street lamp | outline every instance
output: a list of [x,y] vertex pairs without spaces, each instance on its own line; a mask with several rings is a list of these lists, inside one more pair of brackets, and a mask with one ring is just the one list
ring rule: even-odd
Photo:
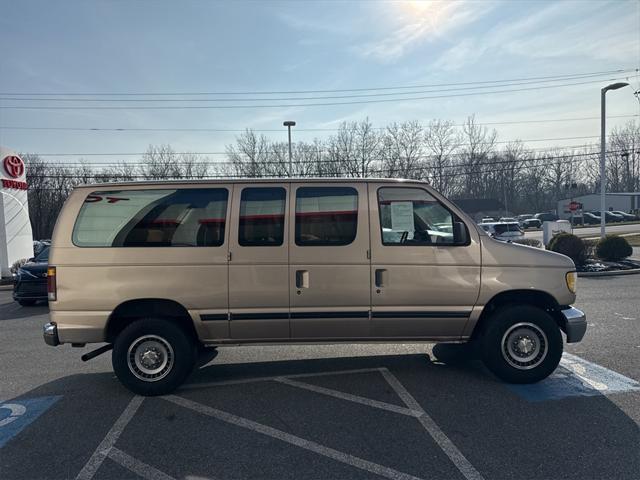
[[606,130],[605,121],[606,117],[605,112],[606,96],[606,92],[610,90],[614,90],[630,85],[625,82],[619,82],[617,83],[611,84],[601,89],[601,144],[600,167],[601,206],[600,237],[605,238],[605,225],[606,221],[605,217],[606,203],[606,183],[605,160],[606,138]]
[[296,125],[296,121],[285,121],[282,126],[286,126],[288,129],[288,140],[289,162],[289,177],[293,176],[292,175],[293,168],[292,167],[292,153],[291,132],[291,127]]

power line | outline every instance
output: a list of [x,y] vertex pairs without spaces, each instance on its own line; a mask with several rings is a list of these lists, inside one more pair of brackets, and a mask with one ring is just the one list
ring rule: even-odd
[[[0,106],[0,109],[10,110],[168,110],[217,109],[251,109],[328,106],[333,106],[383,103],[461,97],[480,95],[486,95],[532,91],[600,83],[603,80],[587,81],[552,85],[529,87],[514,89],[451,94],[445,95],[437,95],[388,99],[360,100],[343,102],[297,103],[273,104],[233,105],[191,105],[169,106],[45,106],[41,105],[37,106]],[[611,78],[606,81],[614,81],[618,78]]]
[[[112,128],[92,127],[48,127],[6,126],[0,125],[0,130],[51,131],[70,131],[87,132],[91,131],[102,132],[199,132],[209,132],[242,133],[247,131],[258,132],[273,132],[282,133],[284,129],[254,129],[250,128],[238,129],[194,128],[142,128],[116,127]],[[478,122],[474,124],[482,126],[549,123],[568,122],[594,120],[600,120],[600,116],[594,116],[590,117],[584,117],[562,118],[531,120],[519,120],[491,122]],[[341,130],[341,128],[296,128],[295,132],[321,132],[325,131],[332,132]],[[640,117],[640,114],[628,114],[626,115],[608,115],[607,119],[618,118],[633,118]],[[464,127],[465,123],[452,123],[452,127]],[[385,130],[389,127],[371,127],[376,130]],[[427,128],[428,125],[421,124],[421,128]]]
[[[511,164],[507,170],[514,168],[519,169],[532,167],[518,164],[528,163],[547,162],[542,165],[537,166],[557,165],[557,162],[549,162],[555,160],[562,160],[568,163],[574,162],[577,156],[579,158],[598,155],[598,151],[597,152],[584,153],[560,155],[544,155],[534,158],[486,160],[467,163],[456,163],[443,166],[442,168],[478,167]],[[55,175],[29,174],[28,177],[33,178],[79,178],[84,179],[90,176],[108,175],[113,176],[112,172],[106,173],[100,171],[96,172],[89,172],[85,175],[77,175],[59,174]],[[313,160],[298,162],[296,164],[315,164],[319,165],[336,163],[341,164],[345,162],[341,160],[328,160]],[[178,179],[221,178],[228,178],[230,175],[185,175]],[[428,170],[435,168],[424,164],[398,170]],[[148,179],[148,176],[143,174],[121,174],[125,176],[132,178]],[[257,162],[256,165],[275,164],[285,165],[285,162]],[[605,153],[611,154],[624,152],[622,150],[609,150]],[[377,173],[386,173],[389,171],[381,169]],[[239,165],[250,166],[250,161]],[[491,172],[496,171],[492,169],[486,172]],[[369,172],[376,172],[376,170],[369,170]],[[239,177],[244,178],[241,174]]]
[[179,95],[190,96],[235,95],[258,95],[291,94],[328,93],[374,91],[408,89],[438,87],[502,83],[532,80],[561,79],[565,79],[569,77],[585,76],[594,76],[612,74],[621,74],[633,72],[637,72],[637,69],[621,69],[593,72],[554,75],[550,76],[525,77],[497,80],[462,82],[451,82],[435,84],[427,84],[408,86],[391,86],[344,89],[306,90],[272,91],[238,91],[232,92],[228,91],[216,92],[175,92],[171,93],[165,92],[131,92],[109,93],[102,92],[92,93],[82,92],[58,93],[28,92],[24,93],[8,92],[0,92],[0,95],[43,96],[49,95],[54,96],[151,96],[175,96]]
[[[375,97],[403,96],[428,93],[451,92],[493,88],[497,85],[479,85],[475,86],[448,88],[433,90],[420,90],[405,92],[392,92],[338,95],[302,97],[250,98],[195,98],[191,99],[181,98],[157,98],[153,99],[147,98],[142,99],[136,98],[67,98],[45,97],[0,97],[0,101],[36,101],[59,102],[143,102],[147,103],[178,102],[228,102],[239,101],[243,102],[252,101],[290,101],[313,100],[341,99]],[[570,78],[505,83],[498,86],[502,87],[507,87],[545,83],[591,78],[595,75],[588,75],[586,76],[577,76]]]
[[[75,156],[79,157],[92,156],[143,156],[148,154],[148,152],[87,152],[79,153],[31,153],[40,156],[60,157],[65,156]],[[497,144],[508,144],[522,142],[535,142],[548,141],[567,140],[588,139],[599,138],[598,134],[593,136],[557,137],[548,138],[526,139],[507,140],[488,142],[478,142],[478,144],[486,145]],[[177,152],[171,151],[170,153],[176,155],[227,155],[230,153],[226,151],[198,152]],[[545,151],[555,148],[578,148],[582,145],[572,145],[570,146],[544,147]],[[282,153],[277,150],[262,151],[262,153]],[[457,148],[467,145],[465,143],[459,143],[452,147]],[[328,152],[324,147],[320,149],[313,149],[317,152]]]

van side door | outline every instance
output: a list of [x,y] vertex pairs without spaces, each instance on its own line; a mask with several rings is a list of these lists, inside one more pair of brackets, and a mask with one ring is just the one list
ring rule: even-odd
[[478,297],[480,284],[481,256],[478,234],[464,225],[461,218],[429,192],[425,185],[413,184],[372,184],[369,187],[372,258],[371,274],[373,279],[372,292],[372,337],[391,338],[416,337],[448,339],[459,339]]
[[289,297],[288,260],[289,252],[287,204],[289,195],[289,185],[273,183],[234,184],[229,245],[229,287],[230,337],[244,340],[281,339],[289,339]]
[[369,336],[370,280],[368,204],[366,183],[309,183],[291,184],[290,218],[294,220],[290,226],[290,263],[289,272],[291,315],[291,337],[301,339],[316,339],[363,338]]

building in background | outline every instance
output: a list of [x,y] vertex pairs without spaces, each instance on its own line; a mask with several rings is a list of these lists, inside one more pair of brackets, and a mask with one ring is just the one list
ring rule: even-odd
[[[607,193],[605,199],[606,210],[611,211],[621,211],[629,213],[637,213],[640,209],[640,192],[622,192],[618,193]],[[572,201],[582,205],[582,208],[578,210],[583,212],[600,211],[600,194],[590,194],[577,196],[570,198],[559,200],[557,204],[557,213],[561,219],[569,219],[571,215],[570,205]]]
[[32,232],[29,214],[27,195],[26,169],[23,161],[15,152],[0,146],[0,270],[2,278],[11,276],[10,268],[15,261],[33,256],[33,243]]

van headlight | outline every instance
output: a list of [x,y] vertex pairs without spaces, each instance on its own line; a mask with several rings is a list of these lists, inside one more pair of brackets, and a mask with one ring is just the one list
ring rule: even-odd
[[577,273],[574,271],[570,272],[568,272],[565,277],[566,279],[566,283],[569,290],[571,292],[575,294],[576,292],[577,277]]

